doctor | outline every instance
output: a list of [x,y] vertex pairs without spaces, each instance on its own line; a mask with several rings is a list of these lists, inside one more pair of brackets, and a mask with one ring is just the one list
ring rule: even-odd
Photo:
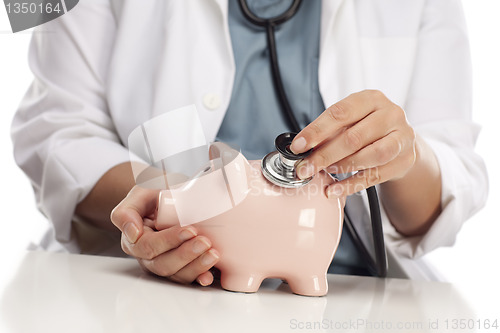
[[[120,246],[128,254],[134,256],[145,269],[178,282],[210,285],[214,278],[209,270],[220,257],[208,238],[197,235],[196,226],[154,230],[152,220],[157,192],[134,186],[126,143],[132,129],[156,115],[191,103],[197,105],[207,139],[236,143],[249,159],[260,158],[272,149],[275,135],[289,130],[274,92],[268,65],[264,31],[244,19],[236,0],[172,1],[82,1],[70,13],[40,27],[33,36],[29,60],[35,79],[18,110],[12,125],[16,161],[31,179],[39,207],[54,226],[40,245],[50,250],[61,246],[70,252],[117,254]],[[275,29],[284,87],[302,129],[290,148],[297,153],[313,148],[314,152],[300,167],[302,178],[326,168],[333,172],[359,172],[328,189],[329,196],[347,196],[351,218],[358,220],[360,231],[367,224],[363,196],[350,195],[372,185],[379,185],[389,263],[389,276],[434,277],[417,259],[434,248],[452,244],[462,224],[485,203],[488,182],[483,162],[473,149],[479,130],[471,121],[470,58],[460,0],[355,0],[305,0],[294,17]],[[344,235],[330,271],[363,274],[364,268],[348,235]],[[291,0],[247,0],[251,9],[261,16],[277,16],[290,6]]]

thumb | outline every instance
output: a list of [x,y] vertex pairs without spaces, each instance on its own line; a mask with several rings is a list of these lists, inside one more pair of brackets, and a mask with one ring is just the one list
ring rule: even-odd
[[110,217],[113,224],[122,232],[123,232],[129,242],[134,243],[139,239],[143,232],[143,218],[149,216],[155,212],[157,204],[159,190],[146,189],[138,186],[135,186],[128,194],[113,210]]

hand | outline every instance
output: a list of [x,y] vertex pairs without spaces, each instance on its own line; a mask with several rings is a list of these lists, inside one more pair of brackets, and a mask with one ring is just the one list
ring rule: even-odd
[[353,94],[331,106],[297,135],[293,141],[290,148],[295,153],[302,153],[314,147],[312,154],[298,165],[297,169],[299,177],[307,178],[321,170],[326,168],[328,172],[335,173],[359,172],[346,179],[331,185],[327,190],[327,194],[338,197],[349,195],[377,184],[404,177],[414,164],[416,160],[416,137],[414,131],[407,121],[405,112],[379,91],[367,90]]
[[167,277],[173,281],[181,283],[190,283],[195,280],[202,286],[210,285],[213,281],[213,274],[208,270],[215,265],[219,258],[219,254],[216,250],[211,248],[211,243],[209,239],[203,236],[198,236],[197,231],[193,226],[182,227],[176,226],[161,230],[155,230],[154,215],[158,199],[159,190],[145,189],[135,185],[123,201],[114,208],[111,214],[111,221],[122,232],[121,245],[124,252],[136,258],[143,268],[157,275]]

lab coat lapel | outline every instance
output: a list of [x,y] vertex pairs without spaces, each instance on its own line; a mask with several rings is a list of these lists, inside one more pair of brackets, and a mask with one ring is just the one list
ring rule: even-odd
[[[154,115],[156,115],[188,105],[195,104],[207,141],[211,142],[215,140],[218,130],[224,118],[225,112],[229,103],[234,79],[235,68],[227,17],[228,13],[228,0],[203,0],[201,1],[172,1],[167,3],[171,6],[168,13],[176,13],[169,17],[165,27],[166,37],[161,40],[162,61],[157,70],[153,105]],[[210,105],[210,100],[216,101]]]
[[320,90],[325,106],[328,107],[351,93],[362,90],[365,88],[362,66],[362,61],[359,42],[358,31],[355,8],[355,1],[349,0],[323,0],[322,5],[319,72],[319,84]]
[[228,0],[212,0],[216,2],[220,9],[222,13],[225,22],[226,21],[227,23],[228,11]]

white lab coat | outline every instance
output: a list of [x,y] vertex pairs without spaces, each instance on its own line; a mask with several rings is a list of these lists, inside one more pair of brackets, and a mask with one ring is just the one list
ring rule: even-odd
[[[102,238],[98,249],[82,241],[83,229],[92,229],[74,217],[74,208],[88,193],[102,175],[113,166],[129,160],[127,137],[135,127],[158,114],[190,104],[197,106],[205,133],[209,142],[215,138],[230,100],[235,69],[228,26],[227,0],[109,0],[86,0],[80,2],[71,12],[38,28],[34,33],[29,55],[29,62],[35,78],[14,119],[12,129],[16,161],[32,180],[39,208],[52,223],[54,230],[50,237],[72,252],[109,253]],[[479,128],[471,122],[471,74],[468,42],[460,0],[324,0],[322,6],[319,75],[319,86],[325,105],[331,105],[351,93],[369,88],[381,90],[393,101],[404,108],[410,123],[434,150],[442,171],[442,213],[427,234],[421,237],[405,238],[396,232],[384,214],[384,226],[392,276],[431,277],[416,258],[440,246],[452,245],[462,224],[485,203],[487,190],[487,178],[484,163],[473,151]],[[363,205],[363,196],[352,196],[352,205]],[[365,215],[361,209],[351,209]]]

